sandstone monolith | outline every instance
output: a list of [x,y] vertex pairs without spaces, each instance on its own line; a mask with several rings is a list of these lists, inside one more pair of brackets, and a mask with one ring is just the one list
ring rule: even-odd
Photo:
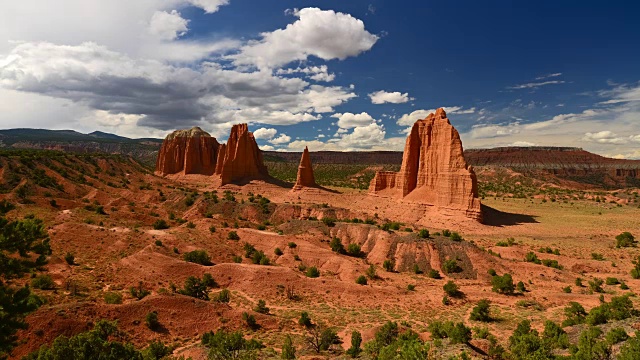
[[401,168],[399,172],[378,172],[370,184],[369,192],[373,194],[381,194],[388,191],[390,196],[397,196],[408,201],[429,204],[450,212],[463,214],[467,217],[482,221],[481,205],[478,196],[477,179],[472,167],[467,164],[464,158],[462,143],[458,132],[450,123],[444,110],[440,108],[434,113],[429,114],[427,118],[415,122],[406,141]]
[[156,172],[161,175],[181,174],[185,175],[194,174],[211,175],[219,185],[223,185],[241,180],[263,179],[268,177],[268,171],[263,162],[262,153],[258,146],[252,133],[248,131],[248,124],[238,124],[233,126],[228,140],[226,144],[219,144],[217,140],[209,134],[198,127],[187,130],[177,130],[166,137],[159,152],[156,164]]
[[306,146],[302,154],[300,163],[298,169],[296,182],[292,190],[300,190],[306,187],[316,187],[317,185],[315,181],[313,170],[308,149]]
[[209,134],[197,126],[187,130],[177,130],[168,135],[163,142],[159,152],[156,164],[156,170],[159,174],[163,175],[180,173],[185,174],[196,174],[211,175],[215,172],[217,153],[220,146],[216,139]]

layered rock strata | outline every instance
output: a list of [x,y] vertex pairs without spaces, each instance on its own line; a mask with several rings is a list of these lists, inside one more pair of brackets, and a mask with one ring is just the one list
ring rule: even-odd
[[399,172],[378,172],[370,184],[369,193],[378,194],[392,189],[390,196],[398,196],[406,200],[428,204],[444,209],[463,214],[467,217],[482,221],[482,216],[478,192],[476,175],[471,167],[466,162],[463,155],[463,149],[459,134],[449,121],[444,110],[440,108],[425,119],[419,120],[414,124],[406,141],[401,168]]
[[160,175],[180,174],[184,175],[193,174],[212,175],[223,185],[241,180],[254,179],[261,179],[269,176],[263,161],[262,153],[258,146],[252,133],[248,131],[248,124],[238,124],[233,126],[227,144],[219,144],[216,139],[198,127],[187,130],[177,130],[166,137],[159,152],[156,164],[156,172]]
[[298,169],[296,182],[292,190],[300,190],[306,187],[316,187],[317,185],[315,181],[313,170],[309,153],[308,148],[309,147],[305,147],[304,151],[303,151]]

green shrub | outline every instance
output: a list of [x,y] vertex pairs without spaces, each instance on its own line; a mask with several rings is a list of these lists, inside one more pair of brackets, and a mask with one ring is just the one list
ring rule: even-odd
[[203,250],[193,250],[195,251],[188,252],[183,255],[183,259],[188,262],[190,262],[206,266],[210,266],[213,265],[207,252]]
[[361,246],[355,243],[350,243],[347,247],[347,253],[351,256],[358,257],[362,256]]
[[488,271],[488,274],[492,276],[497,276],[497,272],[492,268],[491,267]]
[[323,220],[322,221],[326,226],[330,227],[334,227],[335,225],[336,219],[325,217],[321,219]]
[[571,286],[567,286],[563,288],[563,292],[566,293],[571,293],[572,291],[572,290]]
[[450,237],[451,235],[451,231],[447,229],[446,229],[442,231],[442,236],[446,237]]
[[617,278],[611,277],[607,277],[605,280],[605,284],[608,285],[616,285],[620,284],[620,282]]
[[459,242],[464,240],[462,236],[458,233],[456,232],[452,232],[450,236],[450,239],[453,241]]
[[274,254],[277,256],[279,256],[283,255],[283,251],[278,247],[277,246],[274,250]]
[[592,292],[601,293],[605,292],[604,291],[603,287],[602,289],[602,285],[604,282],[603,280],[598,278],[594,278],[593,280],[588,281],[588,283],[589,287]]
[[149,295],[151,292],[145,288],[141,280],[139,282],[137,287],[130,287],[129,291],[130,295],[138,300],[140,300]]
[[152,330],[153,331],[157,330],[160,326],[160,322],[159,322],[157,313],[156,311],[152,311],[152,312],[147,313],[145,317],[145,322],[148,328]]
[[418,237],[424,239],[426,239],[430,237],[430,235],[429,230],[425,229],[421,229],[418,233]]
[[70,265],[74,265],[75,263],[75,257],[72,253],[68,252],[67,252],[64,258],[66,262]]
[[308,328],[312,326],[311,318],[307,312],[302,312],[298,321],[298,323],[299,325],[304,326]]
[[266,305],[266,303],[264,300],[260,299],[257,304],[255,308],[254,306],[254,311],[258,313],[264,314],[268,314],[270,310]]
[[55,283],[53,280],[50,275],[39,275],[37,276],[31,280],[31,286],[38,289],[45,290],[51,290],[55,288]]
[[161,230],[168,229],[169,227],[169,225],[165,220],[161,219],[157,219],[153,224],[153,229],[157,230]]
[[236,241],[240,240],[240,238],[236,231],[229,231],[229,233],[227,235],[227,239],[231,240]]
[[336,237],[332,237],[334,238],[330,241],[330,246],[331,250],[339,254],[343,254],[346,252],[344,247],[340,239]]
[[230,300],[231,293],[228,289],[224,288],[226,289],[222,289],[216,296],[214,300],[215,301],[221,303],[228,303]]
[[444,286],[443,284],[443,289],[448,296],[455,297],[460,297],[462,296],[462,292],[460,291],[458,286],[453,281],[449,280]]
[[116,292],[106,292],[104,295],[104,299],[105,303],[110,304],[121,304],[122,302],[122,296],[120,293]]
[[604,260],[604,256],[602,254],[593,252],[591,255],[591,257],[593,260],[602,261]]
[[388,272],[393,272],[394,270],[395,265],[393,260],[387,259],[383,261],[383,268]]
[[407,290],[410,291],[415,291],[415,289],[416,285],[412,284],[408,284],[407,286]]
[[442,277],[440,273],[436,270],[435,269],[431,269],[427,272],[427,276],[430,278],[435,279],[441,279]]
[[363,275],[359,275],[356,280],[356,284],[363,285],[367,285],[367,278]]
[[614,328],[610,330],[607,334],[605,338],[607,343],[611,345],[614,345],[621,342],[625,341],[630,338],[629,337],[629,336],[623,328],[617,327],[619,328]]
[[156,240],[155,243],[156,246],[162,247],[163,245],[162,241],[160,240]]
[[281,358],[285,360],[292,360],[296,358],[296,350],[294,346],[290,335],[287,335],[285,338],[284,343],[282,347],[282,351]]
[[537,255],[533,252],[528,252],[525,257],[525,261],[528,262],[536,263],[537,264],[541,264],[541,262],[538,258]]
[[294,242],[289,242],[288,245],[289,248],[293,248],[292,249],[297,247],[297,244]]
[[198,278],[193,276],[189,276],[185,281],[183,288],[177,292],[179,293],[188,296],[203,300],[210,300],[208,295],[209,291],[206,277],[204,281]]
[[365,274],[370,279],[377,279],[378,277],[375,267],[372,263],[367,270]]
[[478,303],[472,310],[470,316],[470,320],[485,322],[493,321],[490,315],[490,302],[486,299],[481,299]]
[[306,269],[305,275],[310,278],[316,278],[320,276],[320,271],[315,267],[313,266]]
[[216,227],[212,225],[212,226],[209,227],[209,229],[210,233],[215,233],[217,229],[216,228]]
[[616,236],[616,247],[618,248],[627,247],[631,247],[636,246],[637,241],[635,239],[633,235],[629,232],[624,232]]
[[361,346],[362,342],[362,338],[361,333],[357,331],[353,331],[351,335],[351,346],[346,352],[346,354],[350,356],[352,358],[356,358],[362,351]]
[[501,276],[497,275],[492,277],[492,290],[498,293],[507,295],[511,295],[514,293],[515,287],[513,280],[511,275],[507,273]]
[[463,269],[459,266],[456,260],[452,259],[448,259],[443,262],[442,266],[442,270],[447,274],[456,273],[462,272]]
[[516,288],[519,292],[523,293],[526,292],[526,288],[524,283],[521,281],[520,281],[516,284]]
[[237,255],[235,255],[232,257],[232,261],[235,263],[241,263],[242,261],[242,257]]
[[246,312],[242,312],[242,317],[246,324],[250,329],[255,329],[259,328],[259,326],[254,316]]
[[566,318],[562,324],[563,327],[576,325],[579,324],[584,323],[587,315],[586,311],[582,305],[576,302],[570,302],[568,306],[564,308],[564,313]]
[[640,277],[640,256],[636,256],[638,257],[634,260],[632,260],[632,264],[634,264],[634,268],[631,271],[631,276],[635,279],[639,279]]

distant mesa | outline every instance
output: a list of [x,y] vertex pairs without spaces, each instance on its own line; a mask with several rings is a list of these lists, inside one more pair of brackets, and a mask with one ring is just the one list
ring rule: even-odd
[[399,197],[407,201],[424,203],[435,206],[440,209],[462,214],[469,218],[482,221],[481,203],[478,194],[477,178],[471,166],[465,161],[462,145],[458,131],[451,125],[444,110],[440,108],[434,113],[429,114],[426,119],[416,121],[406,141],[400,172],[378,171],[371,182],[369,190],[370,194],[377,194],[383,196]]
[[187,130],[177,130],[167,136],[164,141],[159,152],[156,164],[156,173],[162,176],[176,174],[188,175],[195,174],[214,176],[223,185],[242,180],[261,179],[268,177],[268,172],[263,162],[262,153],[259,148],[252,133],[248,131],[248,124],[237,124],[232,127],[227,144],[221,144],[212,136],[198,127],[194,127]]
[[298,169],[296,182],[293,188],[294,191],[301,190],[306,187],[317,187],[314,175],[308,147],[305,147],[304,151],[303,151]]

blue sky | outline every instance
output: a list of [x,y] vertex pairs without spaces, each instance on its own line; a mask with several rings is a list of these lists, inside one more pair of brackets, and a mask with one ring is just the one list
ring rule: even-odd
[[224,141],[232,123],[249,122],[262,148],[294,152],[308,145],[311,150],[337,150],[402,149],[408,126],[437,107],[445,107],[466,148],[514,145],[578,146],[610,157],[640,158],[640,24],[637,20],[640,6],[629,2],[561,1],[514,2],[510,1],[316,1],[178,0],[98,1],[64,0],[54,3],[44,0],[27,2],[6,2],[0,6],[0,99],[0,128],[25,127],[107,131],[130,137],[162,137],[176,128],[199,126]]

